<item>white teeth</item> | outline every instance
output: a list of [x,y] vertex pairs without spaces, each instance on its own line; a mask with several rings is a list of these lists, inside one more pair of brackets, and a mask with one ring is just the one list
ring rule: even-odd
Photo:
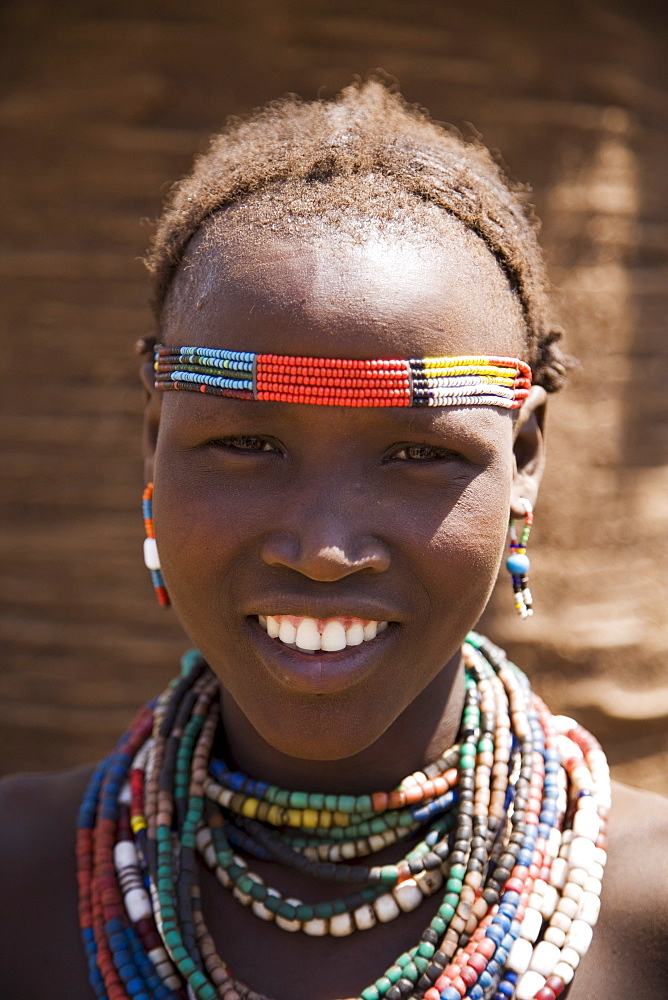
[[346,647],[347,635],[346,631],[341,623],[334,620],[330,620],[326,624],[322,632],[321,639],[321,648],[326,651],[337,651]]
[[306,616],[280,615],[275,616],[258,614],[257,619],[260,625],[270,637],[279,639],[284,645],[311,653],[319,651],[334,652],[372,640],[381,632],[387,628],[388,621],[370,621],[348,617],[324,620]]
[[[266,628],[268,633],[271,638],[278,638],[280,627],[279,623],[275,617],[267,616],[266,619]],[[261,625],[263,616],[258,616]]]
[[364,628],[361,622],[354,622],[346,631],[346,644],[352,646],[361,644],[364,640]]
[[311,618],[303,618],[297,628],[295,641],[298,648],[308,651],[315,651],[321,649],[321,637],[317,627],[317,622]]
[[281,641],[287,644],[296,642],[296,633],[297,631],[294,625],[286,618],[281,619],[278,637]]

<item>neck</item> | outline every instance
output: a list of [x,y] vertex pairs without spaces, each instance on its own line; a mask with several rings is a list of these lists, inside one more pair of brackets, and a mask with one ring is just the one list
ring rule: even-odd
[[445,666],[435,678],[374,743],[353,756],[338,760],[324,760],[295,758],[279,752],[262,739],[230,696],[222,690],[222,707],[224,744],[215,750],[232,766],[251,776],[287,789],[340,794],[362,794],[395,788],[406,775],[424,768],[455,742],[460,723],[464,700],[463,667],[459,651]]

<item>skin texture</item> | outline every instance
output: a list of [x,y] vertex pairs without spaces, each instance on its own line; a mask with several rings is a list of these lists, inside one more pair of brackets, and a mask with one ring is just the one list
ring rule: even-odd
[[[462,682],[458,646],[486,603],[503,552],[508,512],[520,513],[520,496],[534,501],[543,464],[543,391],[538,388],[518,415],[486,408],[376,411],[225,400],[188,393],[149,394],[146,428],[147,478],[155,477],[155,526],[165,577],[178,615],[221,679],[227,752],[243,769],[288,787],[357,792],[390,787],[452,742],[461,710]],[[438,244],[419,236],[394,242],[375,232],[362,242],[316,231],[297,245],[277,236],[260,244],[233,236],[227,251],[194,245],[173,289],[163,338],[171,343],[350,357],[478,353],[522,354],[522,313],[494,258],[458,224],[446,222]],[[0,858],[7,861],[0,903],[3,995],[26,1000],[92,1000],[76,924],[74,820],[90,772],[76,771],[62,776],[12,778],[0,785]],[[657,797],[617,787],[614,794],[602,914],[592,947],[569,993],[569,1000],[658,1000],[665,996],[667,906],[654,887],[667,884],[668,805]],[[237,974],[276,1000],[328,1000],[354,996],[419,935],[438,904],[438,897],[391,924],[338,941],[290,935],[258,920],[202,872],[204,912],[218,948]],[[346,652],[337,662],[275,649],[251,618],[258,613],[342,614],[349,611],[393,620],[357,666]],[[295,873],[256,862],[256,871],[288,895],[314,901],[323,891]],[[390,848],[377,861],[397,860]]]

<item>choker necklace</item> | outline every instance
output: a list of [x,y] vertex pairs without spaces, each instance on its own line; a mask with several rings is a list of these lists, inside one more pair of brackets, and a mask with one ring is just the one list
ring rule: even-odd
[[[527,678],[491,642],[471,632],[463,645],[466,697],[457,743],[423,771],[407,776],[395,790],[367,795],[333,795],[284,790],[233,770],[211,753],[221,724],[218,680],[196,650],[184,655],[181,674],[158,699],[142,709],[112,755],[95,770],[78,815],[77,846],[80,922],[94,996],[106,1000],[267,1000],[234,976],[218,953],[202,916],[198,857],[243,906],[287,932],[343,937],[398,918],[441,890],[442,901],[419,940],[358,995],[360,1000],[510,1000],[555,1000],[563,993],[590,944],[600,905],[610,794],[608,766],[597,740],[570,719],[553,716],[530,688]],[[347,886],[336,898],[310,905],[284,897],[251,869],[253,857],[293,868],[320,881]],[[393,844],[404,845],[403,858],[395,864],[358,863]]]

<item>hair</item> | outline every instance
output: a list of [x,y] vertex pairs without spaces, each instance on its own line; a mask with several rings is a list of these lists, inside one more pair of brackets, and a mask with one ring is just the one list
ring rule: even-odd
[[191,175],[174,185],[145,261],[153,279],[153,304],[159,324],[173,277],[183,261],[189,241],[207,221],[231,206],[251,205],[268,196],[288,213],[305,214],[307,205],[317,205],[318,218],[363,219],[369,212],[369,191],[374,190],[373,213],[379,219],[424,223],[424,208],[434,206],[456,218],[483,241],[508,278],[511,289],[520,299],[526,323],[528,358],[535,383],[553,392],[562,386],[568,363],[560,347],[561,330],[552,325],[546,270],[537,237],[539,224],[530,205],[526,188],[510,180],[480,141],[464,141],[454,130],[432,122],[424,110],[410,106],[381,80],[375,78],[348,86],[332,101],[303,102],[292,95],[257,111],[247,120],[232,120],[196,161]]

